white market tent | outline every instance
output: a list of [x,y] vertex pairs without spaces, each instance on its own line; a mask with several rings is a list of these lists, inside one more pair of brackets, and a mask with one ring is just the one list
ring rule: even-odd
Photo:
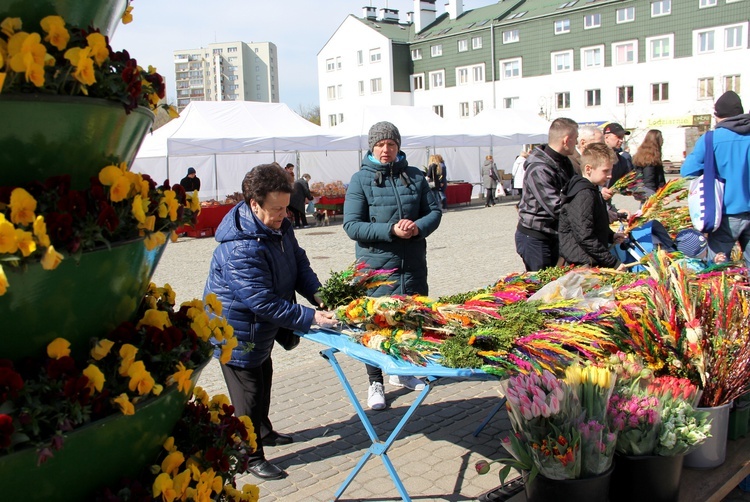
[[168,178],[175,184],[185,175],[189,167],[195,167],[202,184],[201,199],[223,199],[226,195],[240,190],[241,181],[248,170],[255,165],[276,161],[283,165],[289,161],[299,166],[300,173],[309,173],[315,182],[340,180],[346,183],[359,167],[362,155],[368,150],[367,137],[370,125],[387,119],[398,127],[402,136],[402,148],[412,166],[425,167],[431,153],[440,153],[446,161],[449,180],[462,180],[474,183],[481,183],[481,165],[486,154],[493,153],[500,169],[508,171],[522,144],[545,142],[549,125],[533,113],[513,110],[486,110],[473,118],[451,121],[438,117],[430,108],[405,106],[367,107],[350,113],[340,126],[326,130],[305,120],[283,104],[247,102],[191,102],[179,117],[145,138],[132,167],[134,171],[148,174],[158,182]]

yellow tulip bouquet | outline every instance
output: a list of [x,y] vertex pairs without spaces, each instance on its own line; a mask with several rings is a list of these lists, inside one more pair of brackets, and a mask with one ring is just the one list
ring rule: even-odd
[[66,95],[80,95],[101,98],[121,103],[128,113],[140,105],[153,110],[160,106],[166,109],[173,118],[178,115],[170,105],[159,105],[160,100],[165,96],[164,78],[151,67],[145,70],[125,51],[113,51],[106,37],[97,31],[68,26],[61,16],[47,16],[41,20],[40,26],[23,26],[23,19],[10,17],[0,21],[0,94],[36,93]]

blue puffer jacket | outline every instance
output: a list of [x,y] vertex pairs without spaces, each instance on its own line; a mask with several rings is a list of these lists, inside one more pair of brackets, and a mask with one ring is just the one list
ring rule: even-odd
[[[245,203],[241,202],[226,215],[219,226],[215,237],[219,244],[213,255],[203,295],[215,293],[223,306],[222,314],[233,327],[239,343],[232,353],[230,365],[246,368],[257,367],[270,356],[279,326],[305,332],[310,329],[314,316],[314,309],[294,303],[295,290],[315,305],[313,296],[321,285],[309,262],[304,250],[298,245],[289,221],[285,219],[280,230],[275,231],[265,226],[253,213]],[[246,350],[245,343],[254,343],[254,348],[250,352]]]
[[[389,278],[396,280],[395,284],[378,288],[367,293],[374,297],[394,294],[428,294],[426,251],[426,238],[438,228],[442,215],[440,204],[420,169],[408,165],[404,154],[400,151],[394,163],[381,164],[368,152],[359,171],[353,175],[347,190],[344,208],[344,229],[349,237],[356,241],[355,252],[357,260],[365,263],[370,269],[399,269]],[[419,235],[409,239],[402,239],[391,235],[391,227],[402,219],[414,221],[419,229]]]

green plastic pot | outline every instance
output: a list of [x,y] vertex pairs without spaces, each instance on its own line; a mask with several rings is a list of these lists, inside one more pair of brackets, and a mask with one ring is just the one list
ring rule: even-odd
[[24,31],[28,32],[41,30],[39,23],[41,19],[49,15],[60,15],[65,21],[67,26],[75,26],[86,29],[90,26],[100,29],[101,33],[111,37],[119,23],[128,3],[128,0],[0,0],[0,19],[7,17],[21,17]]
[[73,188],[82,189],[89,187],[89,178],[97,175],[102,168],[109,164],[124,162],[130,165],[154,121],[154,114],[146,108],[139,108],[126,115],[123,105],[103,99],[49,95],[0,95],[0,156],[0,186],[18,186],[33,181],[43,181],[52,176],[70,173]]
[[[104,487],[114,485],[123,477],[132,477],[156,461],[164,442],[170,436],[191,394],[180,393],[175,385],[162,393],[137,406],[135,414],[127,416],[119,413],[80,428],[65,436],[63,448],[43,464],[37,466],[38,455],[35,448],[29,448],[0,457],[0,485],[2,489],[2,500],[32,502],[55,502],[91,500],[93,494]],[[191,380],[195,384],[206,363],[193,372]]]
[[32,264],[25,270],[4,266],[9,285],[8,290],[0,299],[0,316],[3,326],[0,336],[0,357],[16,360],[28,356],[35,357],[45,353],[46,345],[59,336],[68,340],[75,355],[82,354],[89,350],[91,337],[101,338],[122,322],[131,319],[136,311],[146,290],[166,244],[150,251],[146,249],[142,239],[82,254],[78,263],[70,257],[63,260],[55,270],[44,270],[39,263]]

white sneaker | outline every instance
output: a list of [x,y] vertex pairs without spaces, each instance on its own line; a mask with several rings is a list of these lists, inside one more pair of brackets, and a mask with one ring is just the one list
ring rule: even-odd
[[389,384],[399,387],[404,387],[411,390],[420,391],[424,389],[425,385],[423,381],[413,376],[407,376],[391,375],[389,378]]
[[369,408],[373,410],[380,410],[385,409],[386,405],[384,393],[384,387],[382,383],[378,382],[373,382],[369,387],[368,392],[368,396],[367,403]]

